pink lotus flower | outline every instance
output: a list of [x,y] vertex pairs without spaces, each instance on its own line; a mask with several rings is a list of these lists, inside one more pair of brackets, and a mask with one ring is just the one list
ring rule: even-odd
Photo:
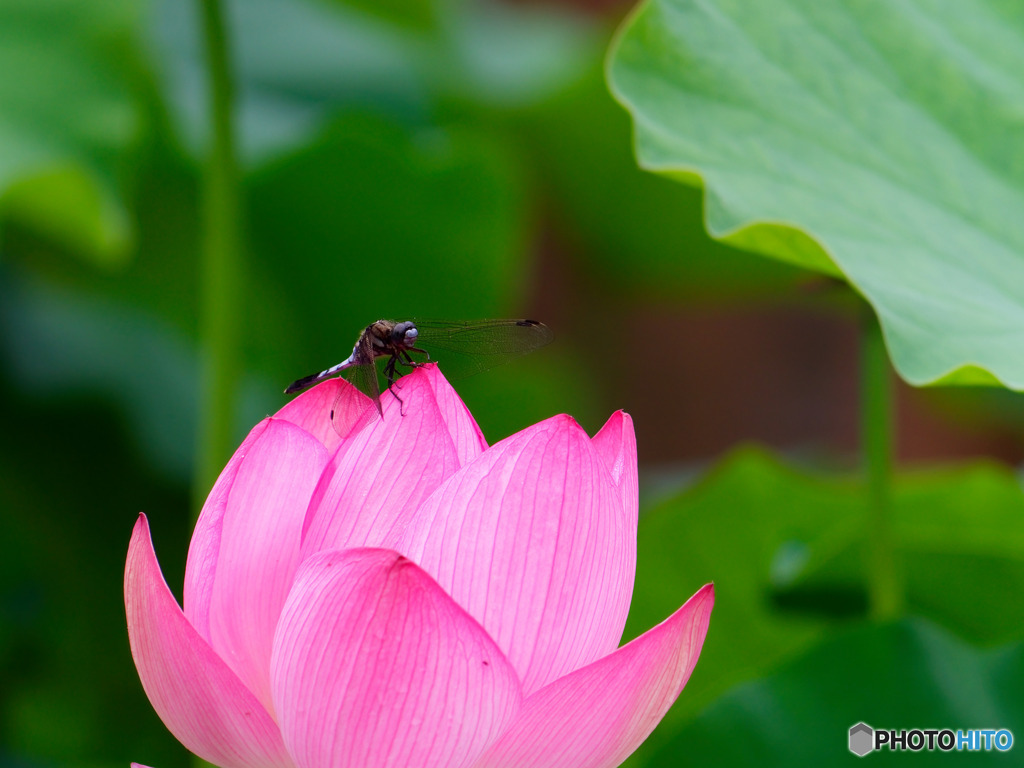
[[[125,597],[130,646],[146,693],[167,727],[193,753],[224,768],[383,766],[514,768],[617,766],[645,739],[678,696],[698,659],[713,606],[713,587],[707,584],[666,621],[618,649],[633,589],[638,508],[635,439],[629,416],[616,412],[593,440],[567,415],[543,421],[488,448],[467,409],[433,365],[402,378],[402,407],[386,392],[383,417],[363,424],[364,397],[342,380],[326,381],[255,427],[228,463],[204,506],[190,545],[181,610],[160,574],[144,514],[135,525],[126,562]],[[341,438],[327,415],[336,400],[346,435]]]

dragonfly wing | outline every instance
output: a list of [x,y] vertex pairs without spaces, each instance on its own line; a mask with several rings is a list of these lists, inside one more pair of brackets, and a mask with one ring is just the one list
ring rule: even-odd
[[345,378],[373,401],[378,411],[382,415],[379,386],[374,358],[372,338],[366,333],[360,339],[352,356],[356,362],[346,369],[344,373]]
[[[449,378],[460,378],[485,371],[540,348],[551,342],[554,336],[549,327],[536,321],[503,319],[460,322],[436,321],[415,321],[418,330],[417,347],[422,348],[436,360]],[[435,354],[433,350],[440,350],[444,354]]]

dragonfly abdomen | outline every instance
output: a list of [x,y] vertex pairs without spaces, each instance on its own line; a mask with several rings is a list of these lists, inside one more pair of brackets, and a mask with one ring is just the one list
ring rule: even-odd
[[340,371],[353,365],[353,355],[350,355],[345,361],[322,371],[316,374],[311,375],[298,380],[289,385],[284,393],[288,394],[302,390],[323,379],[331,377]]

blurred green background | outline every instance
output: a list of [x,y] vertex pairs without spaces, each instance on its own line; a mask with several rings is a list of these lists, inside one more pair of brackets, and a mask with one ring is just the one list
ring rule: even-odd
[[[912,390],[896,383],[897,458],[893,517],[905,586],[906,618],[879,625],[868,620],[864,583],[865,493],[857,465],[859,301],[843,285],[712,242],[703,232],[701,192],[637,170],[628,115],[607,95],[602,60],[625,4],[250,0],[228,4],[227,26],[235,75],[244,226],[240,361],[231,420],[236,444],[257,420],[282,406],[287,382],[343,359],[361,328],[379,317],[537,317],[556,330],[554,345],[504,368],[456,384],[491,443],[555,412],[569,412],[592,434],[617,407],[633,414],[639,443],[642,511],[637,589],[627,637],[663,619],[704,582],[716,581],[717,603],[703,657],[680,701],[632,765],[821,765],[847,758],[846,729],[860,719],[881,727],[1016,727],[1024,738],[1020,643],[1024,606],[1024,502],[1016,476],[1023,411],[1018,395],[996,390]],[[191,525],[200,397],[201,193],[208,121],[202,41],[195,4],[170,0],[0,0],[0,294],[0,766],[186,766],[191,759],[163,727],[143,695],[128,649],[121,592],[124,553],[137,512],[148,513],[164,574],[179,597]]]

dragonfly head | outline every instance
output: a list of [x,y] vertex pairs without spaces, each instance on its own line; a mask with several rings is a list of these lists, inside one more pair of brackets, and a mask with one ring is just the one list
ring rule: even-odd
[[394,343],[410,347],[414,347],[418,336],[418,331],[414,323],[410,321],[396,323],[392,332],[392,338]]

